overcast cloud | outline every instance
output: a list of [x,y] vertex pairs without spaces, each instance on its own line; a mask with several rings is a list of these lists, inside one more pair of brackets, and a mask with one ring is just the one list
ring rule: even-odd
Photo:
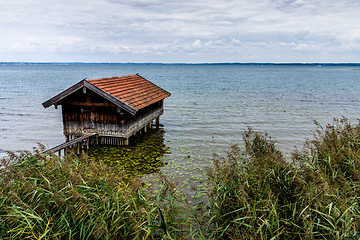
[[233,1],[205,0],[184,1],[180,0],[31,0],[0,0],[0,61],[22,61],[43,62],[66,61],[97,62],[266,62],[360,62],[360,2],[351,0],[241,0]]

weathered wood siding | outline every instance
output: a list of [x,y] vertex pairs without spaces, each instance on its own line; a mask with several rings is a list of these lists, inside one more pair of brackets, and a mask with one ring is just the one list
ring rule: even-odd
[[133,116],[127,112],[93,92],[87,89],[82,89],[62,100],[62,106],[64,130],[64,135],[68,135],[79,136],[85,133],[97,133],[101,136],[110,136],[126,138],[129,137],[158,117],[163,113],[163,100],[162,100],[140,110]]

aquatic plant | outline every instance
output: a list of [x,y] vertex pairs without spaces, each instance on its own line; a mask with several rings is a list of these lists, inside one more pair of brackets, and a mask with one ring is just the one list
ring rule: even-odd
[[136,136],[132,138],[129,146],[110,146],[104,145],[91,147],[89,151],[89,156],[96,160],[100,160],[110,165],[117,165],[117,168],[126,174],[126,177],[139,176],[156,172],[158,172],[160,167],[164,166],[166,163],[160,159],[165,154],[168,149],[164,143],[164,129],[153,129],[150,134]]

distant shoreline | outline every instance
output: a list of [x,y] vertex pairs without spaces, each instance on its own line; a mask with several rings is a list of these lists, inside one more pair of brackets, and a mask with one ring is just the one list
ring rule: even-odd
[[236,62],[230,63],[130,63],[132,62],[126,63],[122,63],[90,62],[34,62],[0,62],[0,65],[233,65],[256,66],[320,66],[318,67],[325,66],[346,66],[359,67],[360,63],[240,63]]

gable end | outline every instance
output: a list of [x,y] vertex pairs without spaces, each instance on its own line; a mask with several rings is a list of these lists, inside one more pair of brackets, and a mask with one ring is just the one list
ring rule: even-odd
[[134,108],[108,93],[98,87],[87,81],[86,80],[82,80],[76,84],[60,93],[52,98],[44,102],[42,105],[46,108],[50,107],[52,105],[60,105],[59,102],[65,98],[69,96],[80,89],[84,87],[92,91],[101,96],[110,102],[114,104],[128,112],[133,115],[135,115],[137,111],[138,110]]

